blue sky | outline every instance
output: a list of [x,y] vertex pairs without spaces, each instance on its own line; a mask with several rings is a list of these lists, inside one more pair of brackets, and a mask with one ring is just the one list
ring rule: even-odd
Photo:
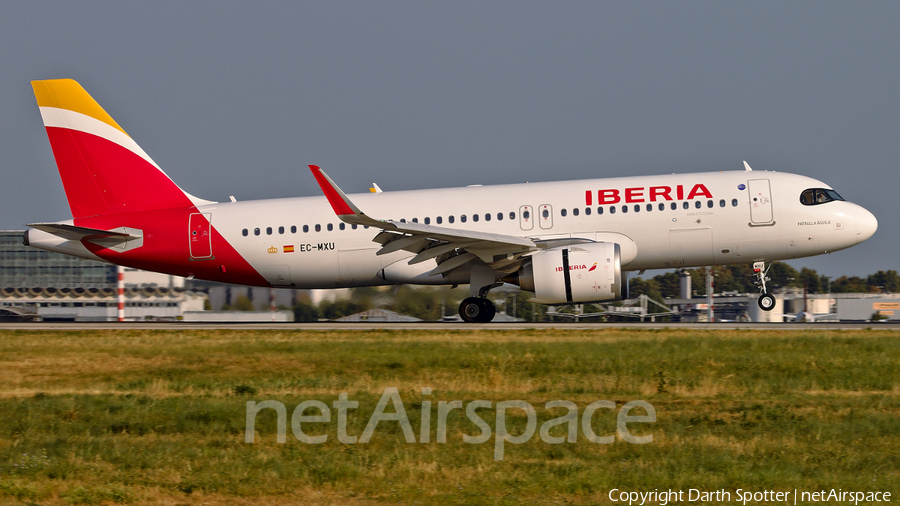
[[900,29],[900,3],[894,2],[513,2],[5,2],[0,9],[0,168],[6,184],[0,185],[0,229],[17,229],[30,222],[68,219],[68,208],[28,81],[69,76],[79,81],[182,188],[201,197],[216,200],[316,195],[319,190],[305,166],[318,163],[349,192],[364,191],[373,180],[386,190],[697,171],[740,170],[745,159],[756,169],[794,172],[820,179],[878,216],[881,228],[871,240],[848,251],[792,262],[830,275],[861,274],[898,267],[898,228],[892,217],[899,178],[895,165],[900,158]]

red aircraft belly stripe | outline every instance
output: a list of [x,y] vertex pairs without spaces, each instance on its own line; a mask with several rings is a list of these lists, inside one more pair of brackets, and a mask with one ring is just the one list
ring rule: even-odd
[[[83,242],[87,249],[98,256],[113,263],[144,270],[162,272],[185,277],[192,275],[200,279],[256,286],[270,286],[266,279],[257,272],[214,227],[210,226],[212,258],[193,260],[190,255],[189,226],[190,214],[199,212],[195,206],[176,209],[166,209],[136,213],[108,214],[86,218],[76,218],[75,225],[109,230],[120,226],[143,230],[143,246],[124,252],[102,247],[87,241]],[[215,223],[215,212],[211,220]]]

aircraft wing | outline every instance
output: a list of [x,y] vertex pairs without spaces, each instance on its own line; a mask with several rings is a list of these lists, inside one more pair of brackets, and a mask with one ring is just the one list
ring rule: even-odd
[[374,227],[382,230],[373,240],[383,246],[377,253],[381,255],[403,250],[416,254],[408,263],[413,264],[434,258],[439,265],[429,273],[432,275],[446,274],[478,258],[491,267],[502,272],[515,272],[520,266],[525,254],[542,248],[541,242],[527,238],[390,220],[373,219],[358,208],[321,168],[310,164],[310,169],[339,219],[346,223]]

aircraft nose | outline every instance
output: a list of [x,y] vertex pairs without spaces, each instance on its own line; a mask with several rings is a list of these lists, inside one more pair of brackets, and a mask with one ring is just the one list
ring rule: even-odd
[[863,242],[870,238],[876,232],[878,225],[877,218],[872,213],[865,209],[861,209],[856,219],[856,226],[857,230],[856,243],[858,244]]

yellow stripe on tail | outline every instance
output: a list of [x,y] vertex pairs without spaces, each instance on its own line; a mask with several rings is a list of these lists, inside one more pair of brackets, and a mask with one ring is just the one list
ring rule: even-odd
[[51,107],[69,110],[80,113],[112,126],[126,135],[127,134],[113,119],[84,89],[78,82],[70,79],[49,80],[31,81],[39,107]]

